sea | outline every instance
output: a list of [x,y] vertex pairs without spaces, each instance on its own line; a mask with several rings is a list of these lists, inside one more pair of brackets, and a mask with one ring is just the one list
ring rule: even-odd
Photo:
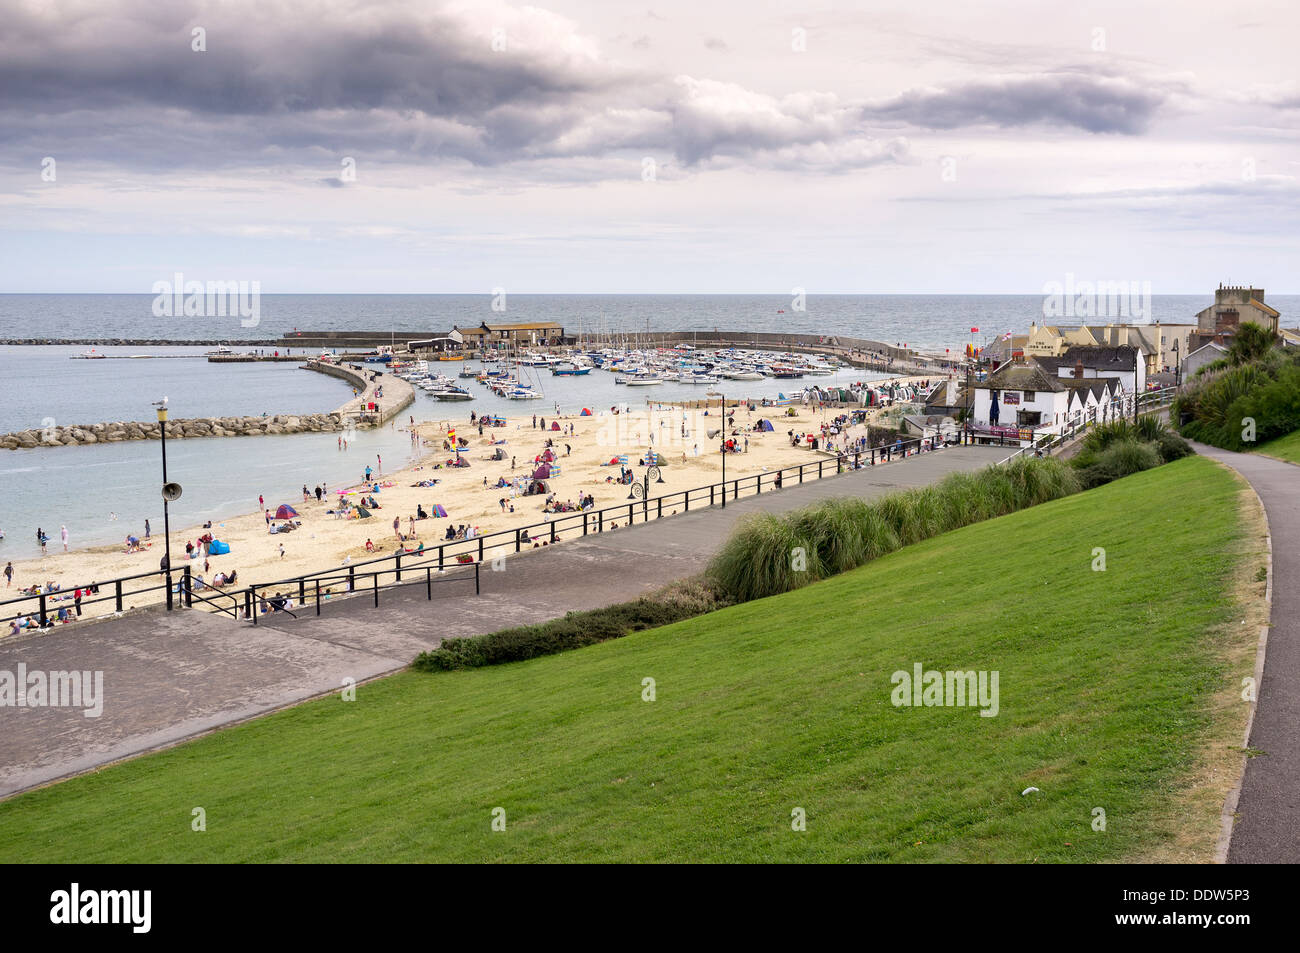
[[[8,385],[0,410],[0,432],[116,420],[154,420],[153,402],[166,396],[172,418],[332,411],[352,396],[347,383],[286,364],[209,364],[203,357],[210,348],[185,341],[266,341],[297,330],[390,330],[395,341],[443,333],[452,327],[491,322],[557,321],[570,333],[713,330],[844,335],[940,352],[1044,322],[1042,295],[810,295],[801,301],[769,295],[262,295],[256,327],[244,327],[240,318],[156,317],[152,295],[0,295],[0,339],[167,340],[168,346],[96,347],[108,360],[81,360],[88,345],[0,346],[0,373]],[[606,371],[565,379],[535,368],[534,379],[546,398],[527,402],[503,401],[470,381],[473,403],[439,404],[420,391],[412,408],[383,429],[358,432],[346,451],[339,450],[335,433],[168,441],[168,480],[182,484],[182,497],[169,507],[173,528],[191,527],[257,510],[259,494],[271,505],[300,501],[302,486],[354,484],[378,456],[389,471],[414,460],[409,435],[401,429],[411,415],[417,420],[466,420],[471,409],[520,419],[560,409],[567,413],[704,396],[705,387],[671,384],[650,388],[618,386]],[[160,445],[155,440],[0,452],[0,561],[38,556],[37,527],[50,537],[49,551],[61,550],[61,527],[68,527],[70,548],[118,543],[129,533],[141,535],[146,517],[156,534],[162,526]],[[775,397],[792,387],[870,379],[863,371],[845,371],[833,378],[727,383],[727,396]],[[1210,303],[1211,295],[1155,296],[1150,308],[1154,321],[1186,322]],[[1269,296],[1285,322],[1300,310],[1300,296]],[[1052,323],[1075,324],[1087,319],[1052,319]]]

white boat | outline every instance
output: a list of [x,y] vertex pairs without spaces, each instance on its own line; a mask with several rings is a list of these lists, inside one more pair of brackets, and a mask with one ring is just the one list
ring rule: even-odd
[[644,373],[625,375],[622,382],[629,386],[644,386],[659,385],[664,383],[663,379],[656,374],[642,372]]
[[745,381],[762,380],[764,375],[756,371],[746,370],[723,371],[722,376],[728,379]]
[[509,399],[514,400],[525,400],[542,399],[544,395],[536,392],[524,387],[516,387],[505,392],[504,396]]
[[468,401],[474,399],[473,395],[461,388],[455,387],[446,387],[429,391],[430,395],[435,399],[441,401]]

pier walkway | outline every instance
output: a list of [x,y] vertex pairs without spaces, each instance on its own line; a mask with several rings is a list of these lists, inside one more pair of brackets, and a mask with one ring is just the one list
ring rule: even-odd
[[472,577],[436,586],[433,602],[427,601],[423,585],[385,592],[378,610],[365,597],[327,603],[322,617],[264,619],[255,627],[205,612],[155,610],[0,640],[0,670],[57,671],[103,671],[105,697],[102,716],[88,719],[80,710],[64,708],[0,708],[0,797],[160,747],[338,689],[349,678],[359,682],[406,667],[418,652],[436,646],[443,638],[483,633],[632,599],[702,569],[742,516],[759,511],[783,512],[825,497],[852,495],[870,498],[902,488],[927,485],[952,472],[976,470],[1007,456],[1005,448],[955,447],[768,493],[642,525],[579,538],[508,561],[503,572],[482,571],[482,596],[474,598]]

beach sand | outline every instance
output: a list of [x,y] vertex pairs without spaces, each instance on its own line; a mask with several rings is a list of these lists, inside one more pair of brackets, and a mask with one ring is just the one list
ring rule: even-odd
[[[331,514],[343,489],[354,503],[365,491],[362,482],[366,465],[376,466],[374,458],[356,457],[357,482],[347,487],[331,486],[322,501],[267,500],[269,507],[285,501],[298,510],[301,526],[291,533],[269,533],[264,513],[256,511],[213,524],[211,531],[193,526],[172,531],[173,564],[178,573],[187,564],[210,581],[216,572],[238,571],[238,588],[259,585],[390,554],[402,545],[393,529],[395,516],[406,534],[419,504],[427,511],[440,503],[449,516],[415,521],[416,536],[405,544],[413,549],[422,540],[426,549],[443,541],[448,524],[474,526],[478,535],[544,522],[544,496],[515,496],[494,486],[500,477],[525,480],[550,438],[561,471],[549,481],[558,501],[578,502],[583,495],[594,496],[596,510],[626,502],[629,487],[606,480],[618,477],[619,467],[601,465],[624,454],[639,480],[646,471],[636,463],[651,449],[663,455],[663,486],[656,485],[653,496],[719,482],[723,464],[716,440],[705,435],[721,425],[718,403],[707,412],[662,404],[663,409],[591,416],[554,416],[538,408],[548,430],[534,429],[532,407],[507,417],[507,427],[485,427],[482,434],[469,420],[470,405],[458,405],[450,426],[470,445],[460,453],[471,465],[465,469],[445,467],[454,454],[441,448],[447,436],[438,422],[417,421],[415,429],[425,451],[421,464],[373,478],[384,485],[375,496],[380,505],[368,520],[339,519]],[[733,408],[738,443],[748,436],[748,451],[727,456],[727,480],[829,457],[824,453],[793,447],[786,432],[813,432],[844,409],[795,407],[796,417],[786,417],[786,408],[756,406],[752,412],[743,404]],[[55,553],[59,543],[52,539],[49,556],[14,562],[14,587],[4,592],[6,599],[18,595],[18,588],[53,580],[69,593],[78,585],[158,570],[164,543],[157,531],[144,551],[126,555],[122,544]],[[184,547],[207,532],[230,546],[230,554],[208,557],[208,572],[201,557],[187,561]],[[161,591],[125,599],[128,608],[164,601]],[[86,618],[113,612],[112,601],[84,608]],[[771,420],[775,431],[758,434],[751,428],[762,417]],[[502,439],[506,460],[487,460]],[[438,479],[435,487],[412,487],[413,482]],[[49,600],[49,611],[69,603]],[[161,577],[132,584],[157,584]],[[259,490],[249,487],[250,503]],[[866,432],[856,427],[850,437]]]

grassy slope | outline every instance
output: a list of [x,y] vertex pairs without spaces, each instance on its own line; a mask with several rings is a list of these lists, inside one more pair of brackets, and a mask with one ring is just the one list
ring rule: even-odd
[[1283,437],[1278,438],[1261,445],[1257,451],[1264,454],[1300,464],[1300,431],[1296,431]]
[[[435,675],[409,673],[360,687],[356,703],[333,699],[304,705],[158,754],[0,803],[0,861],[761,860],[946,861],[1083,861],[1119,859],[1161,850],[1190,820],[1171,808],[1196,766],[1212,694],[1231,690],[1241,676],[1216,660],[1225,640],[1210,631],[1227,619],[1229,580],[1239,533],[1236,482],[1205,459],[1188,459],[1081,495],[941,536],[816,586],[568,654],[491,669]],[[1002,714],[981,719],[972,708],[892,708],[889,674],[916,661],[929,668],[999,669]],[[490,832],[490,810],[506,807],[508,831]],[[1107,833],[1093,833],[1091,810],[1100,805],[1108,815]],[[1107,572],[1091,572],[1092,547],[1107,548]],[[807,832],[791,832],[791,809],[807,809]],[[194,806],[206,808],[207,832],[190,832]],[[1218,820],[1214,805],[1191,820],[1210,831]],[[656,678],[658,701],[640,700],[644,677]]]

